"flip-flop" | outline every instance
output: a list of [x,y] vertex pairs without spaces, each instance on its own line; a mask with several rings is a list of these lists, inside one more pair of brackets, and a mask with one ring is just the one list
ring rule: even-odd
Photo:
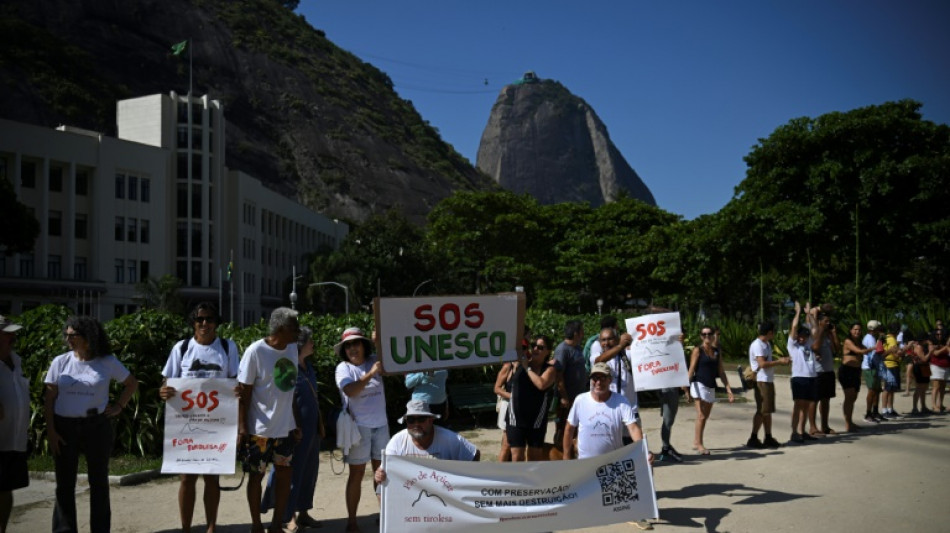
[[825,428],[823,428],[822,431],[825,435],[833,435],[837,434],[837,432],[829,427]]

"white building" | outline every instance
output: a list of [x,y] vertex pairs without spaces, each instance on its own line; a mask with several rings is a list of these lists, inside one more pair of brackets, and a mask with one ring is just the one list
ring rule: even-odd
[[[305,256],[323,246],[337,247],[349,228],[264,187],[258,180],[225,166],[225,121],[220,103],[207,97],[191,98],[173,93],[169,95],[153,95],[117,102],[118,139],[75,128],[61,127],[54,130],[0,119],[0,178],[10,180],[19,200],[30,207],[42,227],[32,253],[0,256],[0,314],[20,312],[44,303],[59,303],[106,320],[135,310],[135,284],[148,276],[175,275],[183,281],[182,296],[191,303],[200,300],[221,301],[221,314],[246,324],[268,314],[274,308],[288,302],[283,286],[295,266],[298,272],[306,271]],[[233,261],[233,285],[226,282],[228,263]]]

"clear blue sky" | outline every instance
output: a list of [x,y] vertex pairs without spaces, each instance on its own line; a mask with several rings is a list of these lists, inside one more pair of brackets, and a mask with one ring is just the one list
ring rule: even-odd
[[546,79],[555,79],[591,105],[608,128],[611,139],[653,193],[660,207],[689,219],[721,210],[745,175],[744,157],[756,142],[793,118],[842,111],[909,97],[922,102],[925,119],[950,124],[950,0],[803,0],[795,1],[727,0],[686,2],[523,0],[303,0],[298,10],[314,28],[323,30],[331,41],[387,73],[401,96],[412,101],[421,115],[440,131],[443,139],[474,164],[480,138],[499,90],[530,69]]

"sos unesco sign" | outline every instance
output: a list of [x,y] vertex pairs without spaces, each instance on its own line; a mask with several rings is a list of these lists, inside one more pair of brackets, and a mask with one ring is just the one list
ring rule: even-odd
[[413,372],[447,368],[480,366],[516,360],[520,347],[524,321],[525,305],[523,293],[501,293],[503,294],[407,298],[377,298],[375,303],[377,332],[377,349],[386,372]]

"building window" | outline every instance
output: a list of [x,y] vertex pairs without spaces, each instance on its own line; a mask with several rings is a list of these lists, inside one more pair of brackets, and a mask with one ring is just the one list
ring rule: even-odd
[[115,304],[114,307],[114,318],[119,318],[124,315],[124,311],[125,309],[124,305],[120,304]]
[[0,277],[6,276],[7,275],[6,268],[6,258],[5,254],[0,254]]
[[188,193],[187,184],[183,183],[178,183],[176,189],[176,196],[177,200],[176,211],[176,216],[179,218],[187,218],[188,214]]
[[202,263],[199,261],[193,261],[191,264],[191,286],[202,286],[201,278],[202,280]]
[[193,153],[191,159],[191,170],[192,174],[191,176],[192,180],[196,180],[199,181],[203,179],[202,167],[201,160],[201,153]]
[[200,127],[193,127],[192,130],[192,140],[191,145],[192,149],[200,151],[202,148],[202,133]]
[[203,108],[200,103],[192,103],[191,108],[191,113],[192,123],[200,126],[203,122],[203,116],[202,112]]
[[212,209],[214,196],[213,189],[209,186],[208,205],[207,211],[208,215],[208,220],[211,221],[213,220],[213,213]]
[[74,226],[74,237],[77,239],[87,239],[88,231],[88,218],[86,214],[76,214]]
[[133,218],[129,218],[127,228],[127,242],[136,242],[138,230],[137,225],[137,219]]
[[180,123],[188,123],[188,104],[185,102],[178,102],[177,109],[177,121]]
[[191,216],[195,219],[202,219],[202,186],[199,184],[193,184],[192,187],[192,203],[191,201],[192,211]]
[[88,275],[87,266],[87,258],[83,257],[76,257],[74,261],[74,270],[73,275],[74,279],[79,280],[86,280]]
[[142,281],[148,278],[150,274],[150,266],[149,261],[144,261],[140,261],[140,274]]
[[88,189],[89,175],[88,171],[83,170],[81,171],[77,171],[76,176],[76,196],[86,196],[88,193]]
[[115,230],[114,235],[115,241],[124,241],[125,221],[124,217],[120,217],[116,216],[115,219]]
[[124,283],[125,271],[124,259],[115,259],[115,283]]
[[128,283],[132,284],[137,283],[138,279],[137,278],[137,261],[130,259],[127,261],[128,275]]
[[181,283],[187,284],[187,261],[176,261],[176,276],[183,282]]
[[26,161],[21,161],[21,187],[26,188],[36,188],[36,166],[34,162]]
[[47,277],[50,279],[62,279],[62,259],[60,255],[49,255],[47,262]]
[[115,179],[115,199],[123,199],[125,196],[125,174],[116,174]]
[[[176,257],[185,257],[188,255],[187,250],[188,226],[188,222],[178,222],[176,232]],[[187,277],[179,276],[183,281]]]
[[150,222],[146,219],[141,220],[140,237],[140,243],[149,243],[150,239]]
[[188,154],[185,152],[178,152],[177,155],[177,180],[188,180]]
[[128,176],[128,200],[138,200],[138,178],[135,176]]
[[35,277],[35,270],[34,259],[32,255],[26,256],[21,256],[20,261],[20,277],[29,278]]
[[48,235],[51,236],[57,236],[57,237],[62,235],[62,212],[58,211],[50,210],[48,217]]
[[179,125],[177,128],[177,142],[176,146],[180,149],[186,149],[188,146],[188,134],[189,128],[185,125]]
[[192,238],[191,247],[191,257],[202,257],[202,236],[201,227],[200,223],[192,223],[191,240]]
[[141,201],[144,203],[150,203],[150,178],[142,178],[141,183]]
[[51,167],[49,173],[49,192],[61,192],[63,184],[63,169],[60,167]]

